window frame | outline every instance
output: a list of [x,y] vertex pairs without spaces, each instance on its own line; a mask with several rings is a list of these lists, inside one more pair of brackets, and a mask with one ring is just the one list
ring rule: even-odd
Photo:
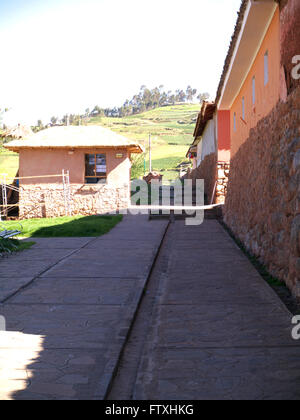
[[[107,184],[107,154],[105,153],[84,153],[84,184],[87,185],[102,185]],[[105,159],[105,167],[106,169],[105,176],[101,175],[92,175],[94,176],[87,175],[87,157],[94,156],[95,161],[94,168],[94,173],[97,174],[97,156],[99,156],[99,155],[104,157]],[[92,183],[94,182],[89,183],[88,181],[87,183],[87,179],[91,179],[98,180],[98,182]],[[99,180],[105,179],[105,182],[99,182]]]
[[252,81],[252,105],[254,106],[256,103],[256,78],[257,77],[253,76]]
[[234,127],[233,125],[234,131],[235,133],[237,130],[237,115],[235,111],[233,117],[233,121]]
[[269,82],[269,51],[267,50],[264,55],[264,86],[266,86]]

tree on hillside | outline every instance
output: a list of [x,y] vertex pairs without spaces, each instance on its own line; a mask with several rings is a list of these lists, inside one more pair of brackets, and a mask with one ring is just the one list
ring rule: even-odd
[[40,120],[38,120],[37,123],[37,127],[40,131],[41,130],[44,128],[43,122]]
[[91,114],[93,116],[104,116],[104,111],[101,107],[100,108],[97,104],[92,111]]
[[203,102],[208,100],[210,96],[210,94],[208,93],[200,93],[197,97],[198,101],[202,104]]
[[[178,89],[174,92],[170,90],[166,92],[162,84],[150,90],[146,85],[142,85],[139,92],[130,99],[126,99],[122,106],[111,108],[102,108],[96,105],[91,112],[88,107],[82,115],[77,115],[73,114],[69,115],[65,115],[61,121],[66,125],[69,123],[72,125],[76,125],[87,124],[87,123],[91,117],[125,117],[141,113],[160,107],[173,105],[177,103],[194,102],[197,94],[197,89],[192,88],[190,85],[184,90],[182,89]],[[200,103],[208,99],[210,95],[207,93],[199,93],[197,99]],[[51,124],[53,124],[55,116],[51,118]]]
[[190,86],[188,86],[186,90],[186,98],[188,102],[192,102],[194,98],[197,93],[197,89],[194,89]]

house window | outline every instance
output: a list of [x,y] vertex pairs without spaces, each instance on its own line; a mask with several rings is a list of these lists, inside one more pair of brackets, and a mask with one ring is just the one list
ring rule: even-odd
[[256,81],[255,77],[253,77],[252,82],[252,104],[255,105],[256,99]]
[[268,84],[269,80],[269,54],[268,50],[265,54],[264,59],[264,85],[266,86]]
[[107,177],[106,158],[106,154],[85,154],[85,184],[100,184],[106,183]]
[[245,119],[245,99],[243,96],[242,101],[242,117],[244,121]]
[[234,129],[235,133],[237,129],[237,122],[236,117],[236,113],[234,113]]

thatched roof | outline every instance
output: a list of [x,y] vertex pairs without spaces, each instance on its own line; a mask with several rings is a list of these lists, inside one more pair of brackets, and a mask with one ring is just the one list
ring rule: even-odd
[[126,148],[133,153],[143,153],[143,148],[138,143],[128,139],[108,129],[98,126],[64,126],[60,127],[52,127],[41,131],[23,140],[17,140],[9,142],[4,146],[8,149],[17,152],[21,149],[44,148],[59,148],[63,149],[86,148]]
[[19,124],[18,126],[4,130],[1,135],[1,137],[9,137],[17,139],[23,139],[33,135],[33,132],[30,127],[23,125]]

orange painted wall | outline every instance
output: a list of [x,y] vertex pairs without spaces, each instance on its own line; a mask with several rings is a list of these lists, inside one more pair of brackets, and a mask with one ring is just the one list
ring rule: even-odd
[[[231,157],[235,155],[239,148],[247,139],[251,128],[255,127],[260,120],[269,114],[280,98],[280,17],[279,6],[276,11],[254,63],[230,111],[231,129]],[[269,58],[269,82],[265,87],[264,83],[264,57],[267,50]],[[256,99],[254,107],[252,104],[252,80],[255,75],[256,92],[255,93]],[[241,121],[242,113],[242,98],[245,97],[245,122]],[[234,113],[236,113],[236,132],[234,129]]]
[[[63,169],[70,171],[70,184],[84,184],[85,172],[85,154],[94,153],[105,153],[107,162],[107,183],[116,186],[122,186],[126,183],[129,184],[130,172],[130,161],[127,149],[75,149],[74,154],[69,154],[67,149],[30,149],[32,150],[21,149],[19,154],[20,156],[20,177],[48,175],[54,175],[62,173]],[[43,179],[25,180],[21,180],[19,185],[58,183],[62,182],[61,178],[41,178]],[[123,158],[116,158],[116,153],[123,153]]]
[[229,162],[231,153],[230,152],[230,142],[231,144],[230,135],[231,128],[230,123],[230,111],[218,111],[218,161],[227,162]]

